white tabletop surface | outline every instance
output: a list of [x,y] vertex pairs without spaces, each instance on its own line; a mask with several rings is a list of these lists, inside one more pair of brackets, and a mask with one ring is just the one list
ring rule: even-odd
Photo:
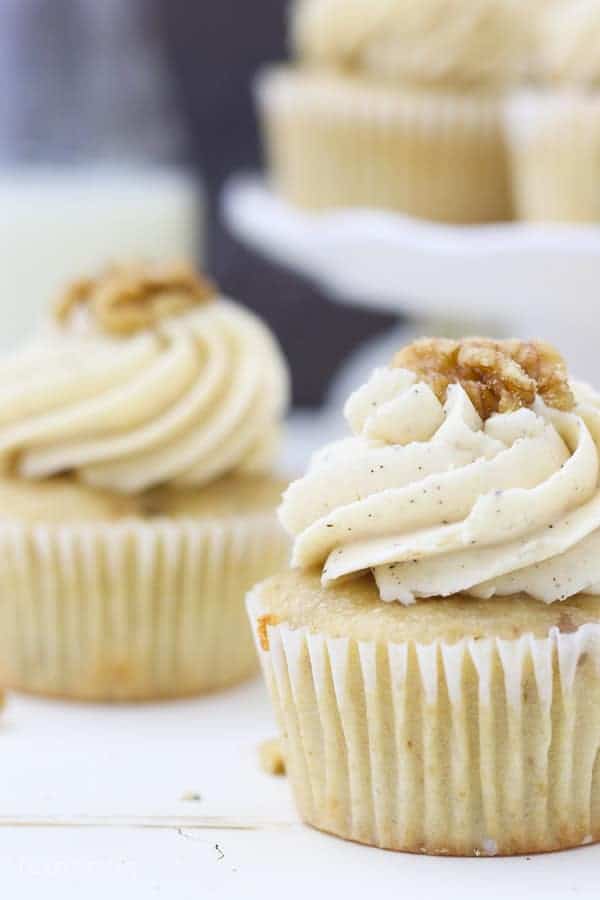
[[[465,859],[429,858],[386,852],[347,843],[304,827],[297,818],[286,779],[265,774],[258,765],[258,746],[276,732],[263,684],[258,679],[236,689],[191,701],[133,706],[84,705],[10,695],[0,721],[0,897],[15,900],[41,897],[45,900],[145,900],[156,896],[175,900],[269,900],[273,898],[317,900],[328,895],[364,899],[366,892],[375,897],[416,900],[599,900],[600,845],[547,856],[510,859]],[[308,452],[338,432],[339,418],[297,416],[291,423],[286,456],[288,467],[303,469]]]
[[[332,890],[348,898],[372,896],[416,899],[478,900],[595,898],[599,897],[600,846],[545,857],[461,860],[410,856],[360,847],[313,831],[298,823],[285,780],[261,772],[257,759],[258,744],[275,733],[270,711],[260,680],[234,690],[193,701],[133,707],[86,706],[10,696],[0,730],[1,777],[0,870],[6,898],[128,898],[220,898],[224,900],[321,897]],[[183,799],[197,793],[199,800]]]

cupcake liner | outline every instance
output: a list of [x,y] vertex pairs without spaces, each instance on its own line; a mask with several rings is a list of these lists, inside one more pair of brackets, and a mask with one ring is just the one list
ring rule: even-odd
[[259,78],[256,87],[257,101],[263,120],[266,150],[275,185],[284,197],[296,205],[316,209],[350,206],[382,207],[433,220],[464,223],[504,220],[511,216],[507,155],[503,139],[501,103],[495,95],[464,94],[390,87],[354,77],[309,73],[289,67],[268,68]]
[[255,669],[255,655],[244,607],[244,594],[256,581],[283,566],[288,556],[287,541],[272,513],[230,519],[198,521],[158,519],[149,523],[131,519],[122,522],[57,526],[0,524],[0,683],[6,687],[73,698],[113,700],[148,699],[192,694],[223,687],[249,675]]
[[514,204],[518,218],[530,221],[580,222],[600,222],[600,94],[592,95],[569,92],[543,93],[524,93],[512,99],[506,106],[507,133],[510,150]]
[[514,639],[464,639],[455,644],[381,643],[331,637],[288,626],[267,613],[256,590],[249,595],[248,607],[262,664],[282,732],[288,773],[302,819],[315,827],[350,840],[391,849],[434,854],[469,855],[504,855],[548,851],[600,840],[600,624],[585,625],[571,634],[553,629],[544,640],[525,635]]

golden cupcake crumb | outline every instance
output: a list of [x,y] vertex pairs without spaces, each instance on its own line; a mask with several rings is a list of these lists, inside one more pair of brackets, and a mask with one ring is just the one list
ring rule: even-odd
[[202,795],[196,791],[188,790],[183,793],[180,798],[180,802],[188,802],[197,803],[202,801]]
[[573,619],[566,613],[562,611],[557,624],[558,629],[561,634],[571,634],[577,632],[579,625],[573,621]]
[[257,632],[261,648],[267,653],[270,649],[270,645],[268,635],[268,626],[279,624],[279,618],[272,614],[266,614],[259,617],[257,621]]
[[394,356],[392,367],[410,369],[429,385],[441,402],[445,401],[448,385],[459,382],[467,393],[481,417],[485,420],[495,413],[504,413],[531,406],[538,394],[547,405],[562,410],[571,410],[574,406],[574,398],[569,385],[566,365],[561,355],[550,345],[542,341],[494,340],[483,338],[467,338],[459,341],[441,338],[425,338],[408,345]]
[[209,301],[217,295],[217,289],[209,280],[195,271],[190,265],[183,263],[155,264],[132,263],[112,266],[96,277],[80,279],[70,284],[58,299],[53,312],[59,323],[64,323],[78,306],[86,304],[99,330],[109,334],[121,336],[152,327],[164,318],[183,313],[195,305]]
[[282,752],[280,741],[277,739],[271,739],[263,742],[259,748],[259,759],[260,765],[263,771],[268,774],[281,776],[286,774],[286,768],[285,759]]

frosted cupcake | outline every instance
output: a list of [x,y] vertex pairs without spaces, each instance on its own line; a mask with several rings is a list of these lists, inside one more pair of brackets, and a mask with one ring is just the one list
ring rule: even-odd
[[115,268],[74,285],[59,302],[52,331],[0,363],[0,683],[11,688],[84,699],[147,699],[192,694],[229,685],[252,673],[256,660],[242,600],[249,585],[284,565],[288,546],[274,512],[282,485],[272,470],[288,389],[287,371],[274,337],[254,315],[222,296],[207,282],[183,266],[153,267]]
[[541,343],[475,341],[424,341],[408,347],[349,399],[345,412],[354,436],[326,447],[314,457],[307,475],[287,489],[280,518],[294,536],[293,571],[277,575],[251,591],[248,603],[265,674],[281,726],[288,772],[302,818],[315,827],[362,843],[411,852],[466,855],[531,853],[569,847],[600,839],[600,396],[568,380],[561,357]]
[[516,96],[508,105],[508,132],[511,151],[514,200],[519,218],[532,221],[597,222],[600,216],[600,0],[555,0],[547,3],[539,21],[535,73],[538,86]]
[[511,216],[510,191],[500,103],[504,89],[523,69],[529,18],[513,0],[298,0],[292,10],[292,38],[297,64],[266,69],[258,81],[258,99],[264,123],[268,158],[275,186],[288,201],[312,209],[359,206],[390,208],[423,218],[462,223],[502,220]]

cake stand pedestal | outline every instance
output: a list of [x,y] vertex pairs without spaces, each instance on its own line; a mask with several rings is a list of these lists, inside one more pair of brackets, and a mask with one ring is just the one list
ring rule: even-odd
[[222,204],[224,219],[236,236],[264,254],[319,282],[336,301],[382,310],[409,313],[417,320],[420,329],[468,333],[485,330],[522,337],[542,337],[560,346],[577,376],[594,381],[600,342],[600,226],[533,225],[512,223],[484,226],[450,226],[412,219],[399,214],[361,209],[318,214],[299,211],[278,198],[259,176],[234,176],[225,187]]

